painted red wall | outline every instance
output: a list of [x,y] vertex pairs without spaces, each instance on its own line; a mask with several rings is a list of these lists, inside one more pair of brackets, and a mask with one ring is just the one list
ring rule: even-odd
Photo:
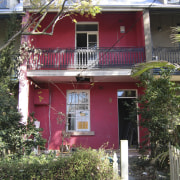
[[145,46],[145,42],[144,29],[143,16],[143,12],[137,12],[136,15],[136,22],[133,22],[136,24],[135,28],[136,26],[137,37],[136,35],[137,40],[137,44],[138,48],[140,46]]
[[34,105],[35,116],[40,122],[40,127],[44,129],[43,133],[43,137],[47,139],[46,147],[50,149],[59,149],[59,145],[61,144],[61,140],[60,136],[61,132],[61,128],[62,126],[57,123],[57,113],[60,112],[66,114],[66,94],[67,90],[73,90],[75,85],[77,89],[90,89],[90,115],[91,131],[95,131],[95,135],[91,136],[73,136],[68,140],[68,144],[73,145],[73,144],[80,145],[87,147],[98,148],[105,143],[109,142],[108,148],[119,148],[118,125],[118,108],[117,91],[121,89],[137,89],[136,83],[96,83],[92,86],[88,84],[78,84],[72,85],[72,83],[62,84],[53,84],[49,85],[49,87],[44,84],[39,84],[39,87],[48,87],[50,96],[50,101],[49,105]]
[[35,111],[34,104],[34,98],[33,100],[34,94],[34,85],[30,80],[29,83],[29,94],[28,92],[29,96],[30,97],[32,98],[28,98],[29,102],[28,103],[28,115],[31,113]]
[[[61,142],[60,133],[61,135],[61,127],[57,122],[57,113],[60,112],[66,114],[66,91],[74,89],[75,85],[76,89],[90,89],[90,113],[91,131],[95,132],[95,136],[72,136],[68,143],[72,146],[73,144],[86,146],[87,147],[98,148],[103,145],[103,143],[109,142],[109,148],[118,148],[119,144],[118,129],[118,114],[117,93],[118,89],[137,89],[136,83],[108,83],[97,83],[93,86],[86,84],[76,84],[73,86],[72,83],[62,84],[38,84],[38,88],[42,88],[49,89],[49,104],[34,104],[34,92],[35,85],[30,85],[29,92],[29,112],[34,111],[35,113],[35,117],[40,121],[40,125],[44,130],[43,137],[47,139],[46,147],[50,149],[58,149]],[[142,12],[126,12],[122,13],[104,13],[100,14],[95,18],[85,18],[81,16],[77,16],[71,17],[77,19],[78,22],[84,22],[86,21],[99,23],[99,47],[140,47],[144,46],[144,34],[142,17],[140,16]],[[41,36],[30,36],[31,42],[36,48],[75,48],[75,25],[69,17],[66,18],[58,22],[55,28],[54,35],[50,36],[45,35]],[[52,12],[43,24],[46,24],[53,19],[54,15]],[[120,32],[120,26],[125,26],[126,34]],[[141,18],[135,23],[139,17]]]
[[[142,12],[122,12],[120,13],[105,13],[99,14],[94,18],[87,18],[80,16],[75,16],[67,17],[61,20],[56,24],[53,36],[44,35],[42,36],[31,36],[31,41],[35,47],[44,48],[75,48],[75,23],[72,22],[72,18],[75,18],[79,22],[99,22],[99,47],[112,47],[110,46],[119,47],[140,47],[144,46],[144,31],[143,26],[142,15],[141,17]],[[54,15],[52,12],[45,20],[42,25],[43,26],[48,24],[52,19]],[[125,26],[126,33],[120,33],[120,26]]]

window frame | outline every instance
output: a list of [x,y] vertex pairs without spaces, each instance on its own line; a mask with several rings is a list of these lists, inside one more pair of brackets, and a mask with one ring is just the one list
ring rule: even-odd
[[[97,47],[96,48],[100,47],[99,46],[99,23],[97,22],[77,22],[79,23],[75,24],[75,44],[76,50],[78,48],[77,45],[77,34],[81,34],[86,33],[87,35],[87,50],[89,48],[88,45],[89,40],[88,35],[97,35]],[[78,31],[77,29],[77,25],[84,25],[82,24],[87,25],[85,24],[89,25],[93,24],[92,25],[96,24],[97,26],[97,31]]]
[[[77,50],[75,54],[75,63],[77,66],[77,68],[90,68],[98,62],[96,62],[99,58],[98,52],[97,50],[99,47],[99,23],[97,22],[79,22],[75,24],[75,49]],[[86,47],[88,49],[78,48],[77,45],[77,35],[80,34],[86,34],[86,38],[87,42]],[[77,25],[97,25],[97,31],[78,31],[77,29]],[[94,48],[89,47],[89,35],[96,35],[97,40],[96,45],[96,47]],[[88,59],[86,57],[79,61],[78,57],[80,56],[81,58],[81,55],[84,56],[88,55]],[[92,55],[93,53],[93,58],[89,56],[88,53],[89,50]],[[82,63],[78,63],[81,62],[82,60]]]
[[[90,132],[91,127],[90,120],[90,90],[86,90],[81,89],[77,90],[67,90],[66,99],[66,112],[67,118],[66,131],[72,133],[74,133],[76,135],[87,135],[85,134],[89,135],[86,133]],[[88,103],[88,115],[87,120],[84,121],[82,119],[81,121],[77,119],[78,117],[75,111],[75,124],[74,128],[75,126],[74,130],[68,129],[68,115],[70,114],[69,111],[68,107],[70,104],[68,103],[69,95],[70,93],[74,93],[79,94],[84,92],[87,93]],[[78,121],[81,122],[85,122],[87,121],[88,123],[88,128],[86,129],[78,129],[77,121],[78,123]],[[78,101],[78,104],[73,104],[76,105],[81,105]],[[90,135],[95,135],[91,133],[90,133]],[[82,133],[82,134],[80,133],[81,131]],[[78,111],[80,110],[75,110]]]

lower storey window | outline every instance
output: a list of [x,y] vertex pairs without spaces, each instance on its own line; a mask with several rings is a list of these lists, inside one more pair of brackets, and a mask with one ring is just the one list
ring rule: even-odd
[[68,118],[67,129],[69,131],[90,131],[90,99],[89,90],[70,90],[68,91],[67,92],[67,120]]

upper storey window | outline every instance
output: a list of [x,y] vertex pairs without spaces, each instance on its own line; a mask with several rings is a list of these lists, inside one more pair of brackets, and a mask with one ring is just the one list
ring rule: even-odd
[[76,27],[76,48],[79,49],[96,49],[98,45],[98,24],[96,23],[91,24],[87,24],[81,23],[83,24],[77,24]]

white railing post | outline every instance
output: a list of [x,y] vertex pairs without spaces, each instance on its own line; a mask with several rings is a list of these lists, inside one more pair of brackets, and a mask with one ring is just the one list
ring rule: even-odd
[[180,153],[179,149],[178,149],[175,147],[171,145],[169,145],[169,151],[170,167],[170,179],[173,180],[180,180]]
[[128,180],[128,140],[121,140],[120,143],[121,161],[121,179],[124,180]]
[[172,176],[173,172],[172,165],[172,150],[170,142],[169,145],[169,153],[170,167],[170,179],[174,178]]

